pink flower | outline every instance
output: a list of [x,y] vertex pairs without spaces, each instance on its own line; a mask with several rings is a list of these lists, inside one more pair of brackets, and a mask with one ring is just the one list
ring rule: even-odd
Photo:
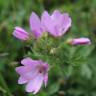
[[[58,10],[55,10],[51,16],[49,15],[47,11],[44,11],[41,17],[41,19],[35,14],[37,13],[32,12],[32,13],[29,19],[30,27],[32,34],[34,37],[34,38],[39,39],[37,38],[41,37],[44,32],[48,32],[52,35],[56,37],[61,36],[66,33],[69,28],[71,25],[71,19],[67,13],[65,13],[61,14]],[[28,37],[29,33],[28,33],[23,29],[19,27],[16,27],[13,33],[13,35],[17,38],[23,40],[27,40],[24,38]]]
[[89,38],[85,38],[81,37],[83,38],[76,38],[68,40],[68,43],[72,45],[86,45],[87,43],[87,45],[91,44],[91,42]]
[[43,83],[43,81],[46,87],[48,80],[48,64],[40,60],[32,60],[32,59],[28,57],[28,58],[23,59],[21,62],[22,65],[24,65],[16,68],[16,72],[20,75],[18,82],[18,84],[25,84],[26,82],[26,91],[29,92],[33,92],[33,94],[35,94],[40,90],[41,86]]
[[15,27],[15,29],[13,33],[13,37],[14,36],[19,39],[22,40],[27,40],[29,38],[29,34],[31,34],[35,37],[34,38],[38,39],[40,37],[42,37],[40,36],[44,33],[42,32],[45,32],[45,28],[39,18],[36,14],[37,13],[32,12],[31,17],[30,15],[29,21],[30,25],[31,33],[26,32],[23,28],[17,27]]
[[29,37],[29,33],[25,31],[25,30],[20,27],[15,27],[15,29],[13,33],[13,37],[14,36],[19,39],[22,40],[27,40]]
[[46,28],[47,31],[52,35],[56,37],[57,37],[61,36],[67,32],[67,31],[71,26],[71,19],[67,13],[65,13],[61,14],[60,11],[56,10],[55,10],[51,16],[49,15],[47,11],[45,11],[42,15],[42,16],[41,20],[43,24]]

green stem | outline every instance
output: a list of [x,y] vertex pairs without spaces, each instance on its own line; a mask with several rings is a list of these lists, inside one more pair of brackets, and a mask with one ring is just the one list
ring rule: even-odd
[[6,89],[8,96],[13,96],[10,91],[3,77],[1,73],[0,74],[0,83],[4,89]]

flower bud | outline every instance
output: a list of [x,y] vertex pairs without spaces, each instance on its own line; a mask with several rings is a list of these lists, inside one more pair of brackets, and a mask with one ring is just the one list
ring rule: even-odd
[[23,28],[19,27],[15,27],[15,29],[13,33],[13,36],[21,40],[25,40],[29,39],[29,33],[24,30]]
[[89,38],[85,38],[81,37],[83,38],[78,38],[68,39],[67,42],[68,44],[73,45],[87,45],[91,44],[91,42]]

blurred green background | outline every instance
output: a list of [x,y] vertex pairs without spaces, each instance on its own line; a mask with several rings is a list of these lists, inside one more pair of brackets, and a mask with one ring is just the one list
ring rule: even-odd
[[[77,37],[87,36],[88,37],[92,40],[92,45],[89,47],[84,47],[82,53],[78,48],[74,54],[75,58],[79,53],[80,60],[77,62],[81,63],[85,63],[79,66],[74,66],[75,62],[73,65],[68,66],[65,64],[67,66],[61,66],[62,70],[56,67],[52,72],[50,70],[49,75],[49,80],[47,88],[42,88],[41,91],[35,96],[96,96],[96,0],[0,0],[0,96],[33,96],[32,93],[29,94],[25,92],[24,86],[22,85],[18,85],[17,83],[18,77],[19,77],[15,71],[15,67],[18,65],[18,61],[20,64],[20,61],[24,56],[30,48],[23,43],[12,36],[12,32],[13,32],[15,26],[21,26],[29,30],[29,17],[32,12],[33,11],[37,13],[40,16],[44,10],[46,10],[51,13],[52,12],[56,9],[58,9],[62,12],[68,12],[70,15],[72,19],[72,26],[70,29],[70,36]],[[86,59],[82,57],[85,55]],[[63,54],[62,57],[63,59]]]

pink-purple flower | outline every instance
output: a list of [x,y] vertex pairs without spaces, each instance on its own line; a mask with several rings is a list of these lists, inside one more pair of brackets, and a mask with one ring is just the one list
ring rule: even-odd
[[91,40],[89,38],[85,38],[84,37],[80,38],[77,38],[69,39],[68,42],[70,45],[87,45],[91,44]]
[[66,33],[67,31],[71,26],[71,19],[68,14],[69,13],[64,13],[60,14],[62,13],[58,10],[56,10],[51,14],[53,15],[49,15],[47,11],[45,11],[42,15],[42,16],[41,20],[46,29],[46,31],[50,33],[52,35],[56,37],[59,37]]
[[21,64],[24,65],[16,68],[16,72],[20,75],[18,82],[18,84],[26,84],[26,91],[29,92],[33,92],[33,94],[36,94],[40,89],[43,83],[44,83],[46,87],[48,80],[48,64],[47,63],[40,60],[32,60],[32,59],[28,57],[24,59],[21,61]]
[[42,23],[40,19],[36,14],[37,13],[32,12],[32,13],[29,19],[30,29],[31,32],[30,33],[26,32],[23,28],[19,27],[15,27],[15,29],[13,33],[13,36],[21,40],[27,40],[29,35],[33,35],[33,37],[37,39],[42,36],[42,35],[45,31],[45,28]]
[[37,13],[32,12],[32,13],[29,19],[30,29],[31,32],[30,33],[26,32],[23,28],[17,27],[15,29],[13,33],[13,35],[17,38],[21,40],[25,40],[29,38],[25,38],[29,36],[28,35],[32,34],[30,35],[34,35],[32,36],[37,39],[42,36],[43,33],[46,32],[47,32],[53,36],[57,37],[61,36],[67,32],[67,31],[71,26],[71,19],[68,14],[69,13],[65,13],[61,14],[62,13],[58,10],[55,10],[52,15],[49,15],[47,11],[44,11],[42,14],[41,18],[40,18],[35,14]]

